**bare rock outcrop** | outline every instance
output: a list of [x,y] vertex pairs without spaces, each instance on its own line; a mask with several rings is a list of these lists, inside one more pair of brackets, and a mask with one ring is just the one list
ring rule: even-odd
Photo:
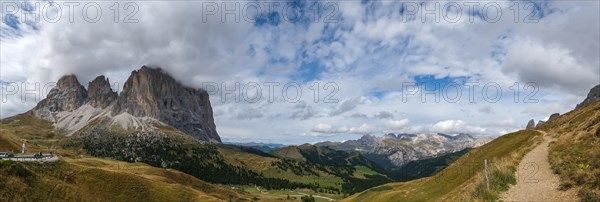
[[109,80],[103,76],[98,76],[92,81],[88,84],[88,88],[89,104],[94,107],[101,108],[105,108],[109,106],[113,102],[118,98],[118,94],[111,89]]
[[526,127],[527,130],[531,130],[535,129],[535,122],[532,118],[528,123]]
[[576,109],[579,108],[583,107],[587,105],[595,102],[600,101],[600,84],[592,88],[588,94],[585,100],[581,103],[576,106]]

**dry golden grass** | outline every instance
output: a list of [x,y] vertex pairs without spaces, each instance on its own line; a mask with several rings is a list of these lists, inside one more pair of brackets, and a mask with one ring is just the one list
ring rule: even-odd
[[280,160],[276,158],[266,157],[253,154],[245,152],[240,152],[230,149],[219,148],[219,152],[224,155],[223,156],[227,162],[233,165],[246,167],[253,171],[257,172],[261,172],[266,170],[272,167],[272,163]]
[[549,159],[554,172],[561,176],[561,189],[565,190],[570,189],[578,189],[579,195],[582,201],[600,201],[600,135],[597,134],[600,130],[600,102],[596,102],[585,107],[570,112],[553,119],[540,128],[558,139],[550,145],[550,152]]
[[35,162],[27,163],[3,161],[0,167],[0,194],[1,198],[11,201],[36,201],[40,200],[59,201],[87,201],[91,200],[110,201],[223,201],[231,200],[242,201],[246,198],[252,198],[250,194],[224,186],[210,184],[175,170],[157,168],[139,163],[127,163],[106,159],[84,157],[76,159],[64,158],[56,162],[42,163]]
[[[61,157],[59,161],[42,163],[34,162],[24,162],[0,161],[0,201],[109,201],[212,201],[242,200],[253,197],[246,192],[232,189],[226,186],[209,184],[194,177],[178,171],[153,167],[142,163],[129,163],[107,159],[84,157],[85,152],[59,148],[58,153]],[[2,120],[0,126],[0,151],[19,151],[21,142],[25,142],[28,148],[28,153],[39,152],[47,152],[47,148],[54,146],[60,146],[59,142],[65,138],[54,131],[51,123],[25,115],[18,115],[13,117]]]

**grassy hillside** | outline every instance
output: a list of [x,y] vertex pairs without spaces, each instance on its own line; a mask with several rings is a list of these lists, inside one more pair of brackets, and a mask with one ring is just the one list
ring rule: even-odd
[[600,102],[596,102],[585,107],[577,109],[553,119],[543,125],[538,129],[543,130],[558,139],[550,145],[549,157],[550,163],[555,173],[561,175],[561,189],[578,189],[579,197],[584,201],[600,201]]
[[418,160],[410,162],[396,170],[389,171],[387,175],[399,182],[402,182],[416,179],[431,176],[439,172],[450,165],[455,161],[472,149],[468,148],[457,152],[444,154],[433,158],[425,159]]
[[213,185],[202,181],[183,173],[174,170],[157,168],[139,163],[132,164],[111,160],[85,157],[76,159],[67,158],[54,162],[39,163],[35,162],[17,162],[0,160],[0,198],[10,201],[77,201],[93,199],[103,201],[170,201],[175,200],[182,201],[214,201],[237,200],[248,198],[249,194],[237,191],[224,186]]
[[[284,147],[271,151],[272,154],[283,159],[282,161],[274,162],[272,166],[281,170],[290,171],[297,175],[304,175],[315,176],[313,179],[316,183],[334,187],[339,186],[346,193],[355,193],[375,186],[394,181],[394,180],[386,175],[387,171],[378,165],[374,163],[357,152],[351,152],[335,150],[325,146],[316,146],[307,144],[296,146],[290,146]],[[331,179],[332,176],[342,181],[337,183]],[[322,175],[327,181],[323,182]]]
[[16,153],[20,152],[22,143],[25,143],[29,152],[38,152],[57,145],[59,141],[63,139],[60,135],[56,135],[60,132],[54,130],[52,125],[50,122],[24,115],[18,115],[0,121],[0,151],[12,151]]
[[336,150],[326,147],[310,145],[311,144],[305,144],[298,146],[290,146],[281,148],[271,151],[272,154],[281,158],[290,159],[307,162],[314,164],[323,165],[339,166],[343,167],[348,166],[364,166],[376,171],[382,172],[384,169],[366,158],[357,152],[349,152]]
[[82,151],[62,148],[67,137],[60,135],[60,131],[54,131],[51,123],[24,114],[1,120],[0,129],[0,151],[8,151],[19,152],[21,143],[25,143],[28,149],[28,153],[41,152],[47,152],[48,148],[55,147],[60,148],[57,152],[62,157],[60,161],[43,163],[29,162],[0,161],[0,198],[10,201],[78,201],[84,199],[96,199],[104,201],[128,201],[133,200],[168,201],[173,200],[206,201],[240,200],[244,198],[253,198],[248,193],[237,191],[224,186],[210,184],[184,173],[175,170],[158,168],[141,163],[129,163],[121,161],[79,156],[82,154],[86,156]]
[[220,184],[245,185],[255,185],[270,189],[281,189],[310,188],[315,185],[293,182],[287,179],[266,177],[255,171],[249,166],[254,164],[241,164],[228,161],[228,155],[221,152],[223,150],[228,150],[234,153],[246,153],[250,156],[249,150],[256,154],[266,154],[257,150],[237,147],[233,148],[219,146],[195,140],[175,129],[165,125],[155,125],[159,129],[143,130],[125,129],[102,122],[111,120],[95,120],[99,123],[90,124],[77,132],[65,142],[64,146],[76,150],[81,147],[92,156],[101,157],[107,157],[128,162],[142,162],[156,167],[176,169],[208,182]]
[[[511,183],[510,176],[514,174],[519,161],[525,154],[541,141],[541,133],[534,131],[521,131],[504,135],[496,139],[485,145],[470,151],[445,169],[441,171],[434,176],[411,181],[407,182],[387,184],[372,188],[360,193],[351,196],[343,201],[436,201],[443,200],[454,201],[458,200],[493,199],[495,194],[500,190],[508,187],[507,183]],[[483,161],[487,159],[492,169],[491,177],[492,193],[484,193],[481,189],[481,173],[484,167]]]
[[247,168],[267,178],[284,179],[288,180],[292,182],[310,185],[310,189],[317,192],[342,194],[343,193],[355,193],[374,186],[393,181],[382,173],[383,169],[379,167],[357,153],[353,153],[333,150],[328,148],[316,147],[308,144],[300,146],[290,146],[281,148],[274,150],[269,154],[253,149],[228,145],[219,145],[219,150],[223,155],[224,159],[230,164]]

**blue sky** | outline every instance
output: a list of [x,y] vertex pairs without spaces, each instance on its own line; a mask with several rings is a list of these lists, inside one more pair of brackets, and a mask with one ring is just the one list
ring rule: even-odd
[[[470,133],[483,136],[494,136],[523,128],[529,119],[543,120],[553,112],[567,112],[583,99],[589,88],[600,82],[599,2],[590,1],[497,1],[471,2],[480,6],[470,13],[464,2],[359,1],[279,2],[278,8],[270,9],[274,2],[262,1],[207,2],[218,7],[216,14],[204,15],[206,2],[135,2],[140,11],[133,16],[138,23],[124,23],[125,16],[120,16],[116,24],[109,8],[115,2],[97,2],[105,14],[93,24],[76,14],[71,23],[66,14],[57,22],[26,20],[3,5],[1,31],[1,80],[7,82],[46,83],[55,81],[64,74],[75,73],[83,84],[102,74],[110,78],[116,91],[131,71],[145,65],[159,66],[189,87],[202,87],[205,82],[224,84],[232,89],[240,83],[239,96],[253,97],[260,93],[263,99],[256,102],[224,100],[220,90],[211,96],[218,131],[223,140],[295,143],[353,139],[365,134],[381,135],[388,132],[401,133]],[[35,105],[34,101],[22,102],[18,96],[2,94],[8,100],[2,104],[1,116],[5,117],[26,111]],[[432,9],[437,5],[442,8],[452,4],[462,9],[438,9],[430,14],[412,11],[410,6]],[[220,13],[225,8],[235,8],[234,2],[239,4],[239,9],[228,15]],[[245,88],[258,83],[262,91],[242,92]],[[412,89],[433,87],[433,95]],[[262,12],[248,12],[249,5],[258,6]],[[303,90],[297,100],[294,93],[296,86]],[[497,20],[493,9],[499,9],[503,13]],[[22,7],[20,12],[31,12],[37,9]],[[519,8],[520,15],[515,19],[514,8]],[[277,84],[273,92],[267,88],[273,83]],[[494,99],[499,86],[502,96]],[[538,88],[524,88],[531,82]],[[525,98],[538,101],[533,103],[524,102]],[[302,10],[302,17],[292,14]],[[320,9],[315,14],[315,5]],[[3,89],[11,88],[4,84]]]

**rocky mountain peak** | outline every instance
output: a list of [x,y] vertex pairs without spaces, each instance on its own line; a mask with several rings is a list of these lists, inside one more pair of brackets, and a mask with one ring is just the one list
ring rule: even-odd
[[393,133],[389,133],[387,134],[386,134],[382,137],[386,138],[390,138],[395,139],[398,137]]
[[56,86],[59,89],[67,89],[73,87],[77,87],[81,86],[76,76],[72,74],[68,75],[66,75],[62,77],[57,81]]
[[475,139],[472,135],[464,133],[461,133],[453,137],[456,139],[460,139],[464,140],[471,139]]
[[528,123],[526,127],[527,130],[533,130],[535,127],[535,122],[532,118]]
[[111,89],[109,79],[102,75],[97,77],[93,81],[89,82],[88,87],[88,93],[90,104],[91,106],[101,108],[105,108],[111,104],[112,102],[117,100],[118,94]]
[[204,90],[187,87],[181,84],[168,74],[160,69],[156,68],[152,68],[144,66],[139,70],[133,71],[125,83],[123,90],[118,97],[112,109],[112,114],[115,115],[123,113],[127,113],[136,117],[151,117],[168,124],[200,140],[215,142],[221,142],[216,130],[213,118],[213,114],[208,93]]
[[595,102],[600,101],[600,84],[597,85],[591,89],[586,98],[584,101],[576,106],[576,109],[579,108],[583,107],[587,105]]
[[140,69],[133,71],[124,85],[123,90],[119,95],[111,89],[109,80],[103,76],[98,76],[88,84],[88,91],[82,86],[74,75],[69,75],[62,77],[48,94],[46,98],[38,103],[29,113],[35,116],[52,122],[56,128],[67,131],[71,134],[83,128],[97,119],[109,120],[99,122],[120,126],[124,128],[133,128],[141,130],[152,130],[159,121],[199,140],[211,142],[221,142],[220,138],[217,133],[213,118],[213,114],[208,93],[204,90],[185,87],[168,74],[157,68],[150,68],[145,66]]
[[43,119],[51,121],[55,121],[55,117],[58,112],[67,111],[67,112],[75,110],[85,104],[87,100],[88,96],[86,89],[81,85],[75,75],[67,75],[60,78],[57,83],[55,87],[51,89],[46,98],[42,100],[33,108],[32,112],[37,116]]

